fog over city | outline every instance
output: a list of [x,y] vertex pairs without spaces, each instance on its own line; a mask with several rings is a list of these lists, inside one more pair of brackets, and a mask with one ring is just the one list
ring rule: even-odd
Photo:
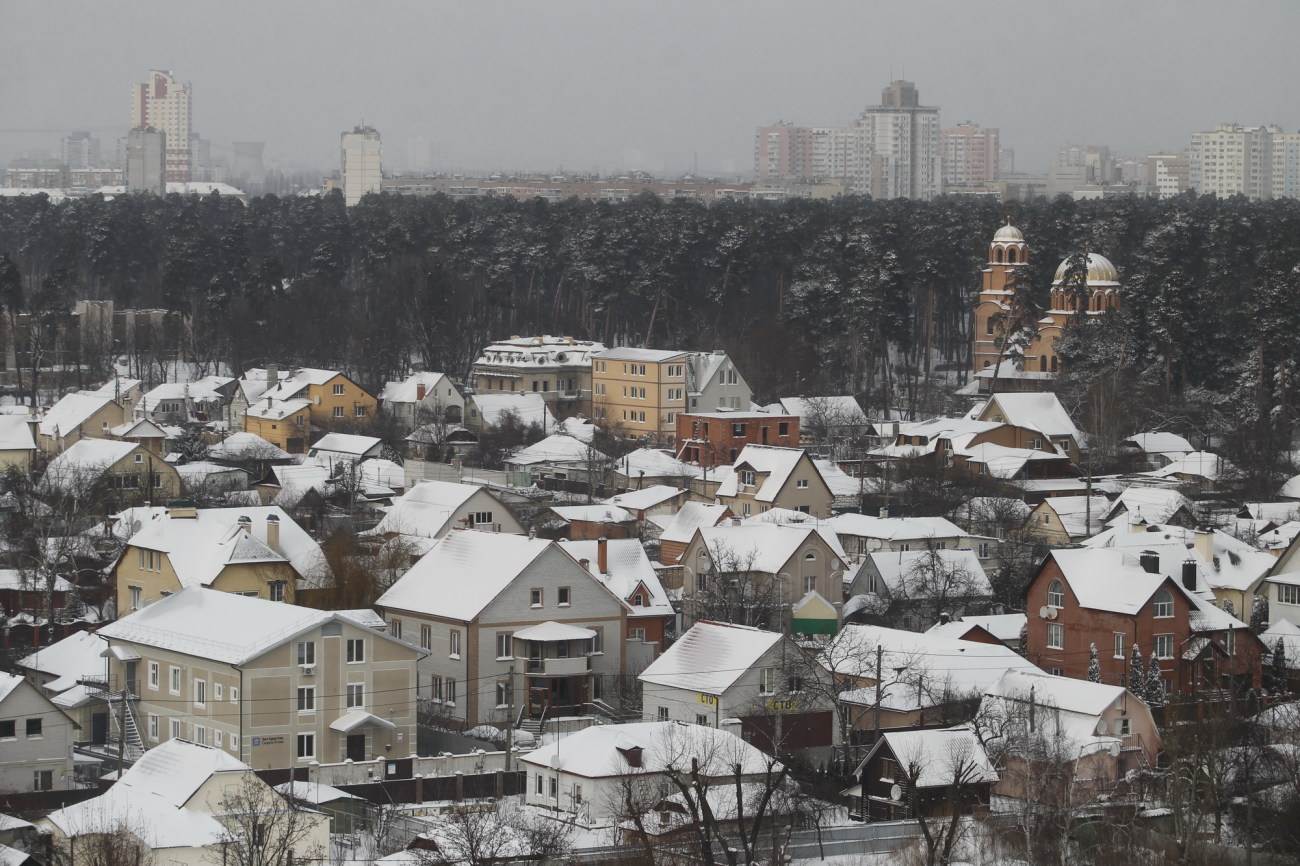
[[1001,129],[1002,146],[1015,148],[1018,170],[1043,171],[1064,143],[1104,143],[1122,154],[1185,149],[1191,133],[1222,122],[1300,126],[1300,104],[1288,92],[1300,64],[1291,42],[1300,22],[1300,3],[1283,0],[1228,5],[1212,0],[1067,4],[920,2],[567,2],[563,3],[223,2],[171,3],[6,3],[0,25],[0,158],[57,153],[61,136],[86,129],[110,147],[129,127],[129,88],[151,68],[168,69],[193,87],[193,129],[213,142],[214,156],[227,156],[231,141],[266,141],[266,160],[285,169],[337,167],[339,133],[364,120],[384,135],[385,167],[412,170],[537,170],[750,173],[755,127],[781,119],[809,126],[848,124],[895,77],[915,81],[923,104],[940,106],[944,126],[967,120]]

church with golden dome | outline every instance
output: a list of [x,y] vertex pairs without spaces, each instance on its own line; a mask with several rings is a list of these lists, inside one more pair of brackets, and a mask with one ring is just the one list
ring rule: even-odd
[[1057,267],[1051,288],[1049,310],[1037,321],[1035,334],[1022,349],[1023,365],[1017,365],[1013,356],[1005,351],[1005,337],[1016,291],[1032,291],[1031,287],[1021,284],[1017,278],[1029,260],[1029,249],[1021,231],[1008,223],[995,233],[989,248],[989,260],[982,272],[982,284],[974,314],[972,363],[974,375],[985,391],[991,386],[996,371],[1000,390],[1044,390],[1061,366],[1055,345],[1073,317],[1080,314],[1094,316],[1120,307],[1120,287],[1117,268],[1105,257],[1095,253],[1088,253],[1085,297],[1074,296],[1065,285],[1068,258]]

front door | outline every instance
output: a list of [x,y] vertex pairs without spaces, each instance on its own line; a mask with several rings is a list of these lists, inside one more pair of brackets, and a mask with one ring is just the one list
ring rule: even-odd
[[361,762],[366,760],[366,734],[348,734],[346,741],[346,755],[347,759],[355,762]]

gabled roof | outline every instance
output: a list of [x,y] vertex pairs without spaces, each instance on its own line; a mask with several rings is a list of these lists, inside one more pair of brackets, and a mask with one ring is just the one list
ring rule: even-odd
[[759,501],[774,501],[802,459],[806,459],[806,454],[802,449],[748,444],[740,451],[734,464],[722,478],[717,493],[718,497],[736,497],[740,489],[740,472],[748,468],[760,475],[767,475],[765,479],[758,479],[758,488],[754,493],[754,498]]
[[660,542],[690,543],[699,528],[716,526],[727,514],[728,508],[722,505],[687,501],[660,534]]
[[1120,446],[1131,445],[1144,453],[1174,456],[1191,453],[1195,450],[1186,438],[1170,432],[1150,432],[1133,434],[1122,441]]
[[[260,395],[260,399],[270,398],[275,401],[286,401],[301,395],[310,386],[321,386],[342,375],[339,371],[310,368],[298,368],[286,371],[282,371],[276,386],[265,391]],[[264,379],[266,371],[262,371]]]
[[652,363],[658,363],[683,358],[688,354],[684,351],[651,349],[627,347],[615,347],[592,355],[592,360],[622,361]]
[[75,431],[95,414],[105,407],[116,403],[111,395],[101,395],[78,393],[72,393],[66,395],[45,412],[39,423],[39,431],[42,435],[63,437]]
[[386,404],[404,404],[417,402],[420,385],[425,387],[425,399],[439,400],[448,398],[447,389],[455,391],[455,387],[442,372],[415,372],[402,381],[391,381],[386,383],[381,395],[381,401]]
[[143,411],[154,411],[162,401],[224,402],[227,398],[219,389],[235,381],[234,378],[211,375],[190,383],[162,383],[145,394],[141,399],[138,408]]
[[781,398],[775,407],[782,413],[799,417],[802,425],[811,419],[828,418],[840,424],[868,424],[868,418],[853,395],[841,395],[839,396],[805,397],[793,397]]
[[1181,475],[1213,481],[1230,476],[1236,472],[1235,467],[1216,453],[1200,451],[1182,455],[1164,467],[1145,474],[1158,478],[1165,478]]
[[[336,612],[315,610],[294,605],[198,587],[187,587],[100,629],[99,634],[113,641],[121,641],[171,650],[211,661],[235,665],[251,662],[267,652],[326,622],[337,621],[357,627],[365,627],[349,617]],[[379,632],[374,633],[423,655],[428,654]]]
[[25,450],[34,450],[36,446],[32,433],[32,427],[26,415],[0,415],[0,451]]
[[1279,640],[1282,642],[1288,669],[1294,669],[1300,667],[1300,627],[1284,619],[1280,619],[1259,635],[1269,653],[1274,652]]
[[980,615],[966,615],[947,623],[937,624],[928,629],[926,633],[942,637],[958,639],[975,627],[980,627],[1002,642],[1013,642],[1018,641],[1027,622],[1027,616],[1024,612],[1010,614]]
[[556,430],[557,422],[551,410],[540,393],[532,392],[522,393],[490,394],[477,394],[472,397],[472,402],[477,408],[482,424],[489,427],[499,426],[506,414],[512,412],[516,414],[522,424],[526,426],[537,424],[545,433]]
[[881,551],[869,554],[868,558],[876,568],[894,598],[924,598],[926,587],[945,583],[942,575],[953,575],[953,584],[944,587],[950,595],[960,585],[963,589],[956,595],[992,596],[992,588],[985,572],[974,552],[968,549],[941,549],[912,551]]
[[968,727],[888,732],[882,735],[882,745],[874,746],[854,773],[859,773],[882,747],[886,747],[909,776],[916,775],[912,782],[919,788],[944,787],[955,784],[995,783],[1001,778],[989,761],[986,751],[978,736]]
[[121,377],[123,378],[111,379],[94,388],[84,390],[80,393],[116,399],[119,394],[124,394],[133,389],[141,387],[143,383],[140,379]]
[[518,450],[504,461],[509,464],[519,466],[526,466],[538,464],[584,464],[593,459],[600,461],[605,459],[604,455],[579,439],[566,434],[554,434],[534,444]]
[[865,487],[869,490],[869,486],[864,485],[864,479],[852,477],[845,472],[832,460],[814,458],[813,462],[825,482],[830,489],[833,496],[847,496],[854,497],[859,495]]
[[[980,712],[995,719],[1001,716],[1011,720],[1024,716],[1030,701],[1036,709],[1037,725],[1043,736],[1060,744],[1051,750],[1072,761],[1083,755],[1123,745],[1118,731],[1104,731],[1099,724],[1104,713],[1119,702],[1126,692],[1124,687],[1050,675],[1038,670],[1016,670],[1007,672],[985,692]],[[1130,693],[1124,700],[1128,715],[1150,715],[1146,705]]]
[[[128,545],[161,552],[166,555],[182,586],[210,586],[228,565],[247,562],[287,562],[303,579],[318,583],[329,569],[320,546],[278,505],[254,507],[198,508],[194,518],[172,517],[163,509],[141,520],[140,528],[128,539]],[[271,549],[266,527],[272,517],[280,522],[278,549]],[[239,521],[241,517],[249,517],[249,534],[241,530]]]
[[[405,610],[469,622],[475,619],[491,601],[547,551],[558,550],[553,543],[542,539],[469,530],[456,530],[446,535],[377,600],[376,607]],[[581,567],[565,556],[572,568],[581,574]]]
[[[641,673],[638,679],[643,682],[717,695],[723,694],[785,637],[782,633],[733,624],[702,621],[695,624]],[[802,652],[797,647],[791,646],[791,652]]]
[[705,471],[697,465],[686,463],[679,460],[661,450],[643,447],[629,453],[615,461],[614,469],[629,479],[649,478],[700,478]]
[[269,441],[252,432],[237,432],[230,435],[216,445],[210,447],[208,453],[209,459],[220,459],[234,462],[248,460],[269,460],[288,459],[291,455]]
[[74,687],[79,679],[105,680],[106,674],[106,663],[102,653],[106,646],[105,641],[91,632],[79,631],[50,645],[39,649],[17,661],[19,667],[58,677],[44,687],[47,693],[58,693]]
[[594,505],[551,506],[549,510],[566,522],[581,521],[597,523],[624,523],[636,521],[636,514],[625,509],[610,504],[592,504]]
[[1103,518],[1110,511],[1111,503],[1105,496],[1078,496],[1049,497],[1044,500],[1044,505],[1050,508],[1058,516],[1061,525],[1071,538],[1086,538],[1102,530],[1105,524]]
[[637,490],[630,490],[607,499],[606,503],[635,511],[650,509],[689,492],[685,489],[666,485],[653,485]]
[[[588,778],[595,778],[659,772],[688,767],[692,758],[699,758],[699,772],[706,777],[733,776],[738,764],[742,776],[762,774],[780,767],[774,760],[729,731],[707,726],[668,721],[592,726],[521,756],[521,762]],[[639,749],[641,767],[637,768],[627,758]]]
[[259,399],[258,401],[250,405],[246,411],[246,415],[267,420],[282,420],[311,407],[311,402],[305,399],[273,400]]
[[51,461],[41,482],[42,491],[61,493],[86,492],[108,469],[140,447],[134,442],[86,437],[78,440]]
[[122,424],[109,428],[109,435],[121,439],[164,439],[168,437],[168,432],[149,419],[141,418],[129,420]]
[[[710,559],[724,557],[731,561],[715,563],[722,571],[737,571],[779,573],[803,545],[813,537],[825,539],[818,526],[798,524],[761,524],[737,525],[726,523],[718,526],[698,528],[697,532]],[[836,545],[826,542],[832,553],[845,565]]]
[[393,502],[372,533],[379,534],[393,533],[433,538],[443,535],[451,528],[448,523],[454,513],[472,497],[485,489],[479,486],[461,483],[427,480],[418,483]]
[[1148,523],[1166,524],[1179,510],[1185,510],[1188,515],[1195,514],[1193,504],[1187,497],[1175,490],[1149,487],[1130,486],[1122,491],[1119,496],[1111,505],[1105,516],[1108,523],[1120,514],[1138,512]]
[[1005,392],[994,395],[973,415],[983,420],[1000,413],[1006,423],[1042,432],[1053,439],[1066,436],[1079,440],[1080,433],[1054,392]]
[[[588,561],[587,569],[594,577],[608,588],[610,592],[624,602],[630,616],[672,616],[674,611],[657,573],[638,539],[607,539],[607,574],[599,571],[598,540],[560,540],[559,545],[581,564],[584,559]],[[640,607],[633,606],[632,598],[638,586],[644,586],[647,595],[646,604]]]
[[882,518],[852,513],[845,513],[829,519],[828,523],[838,536],[877,538],[889,541],[924,541],[932,539],[946,539],[962,537],[969,534],[946,518],[934,517]]
[[1198,567],[1198,588],[1250,590],[1277,564],[1277,558],[1219,530],[1210,530],[1209,538],[1213,558],[1206,562],[1197,548],[1198,537],[1204,541],[1204,532],[1171,525],[1153,524],[1135,527],[1121,522],[1083,543],[1088,547],[1124,549],[1130,551],[1151,550],[1161,554],[1161,571],[1176,579],[1181,577],[1181,563],[1190,560],[1195,561]]
[[310,452],[313,456],[320,451],[343,455],[356,459],[371,455],[377,455],[382,448],[383,440],[377,437],[338,433],[330,432],[311,445]]

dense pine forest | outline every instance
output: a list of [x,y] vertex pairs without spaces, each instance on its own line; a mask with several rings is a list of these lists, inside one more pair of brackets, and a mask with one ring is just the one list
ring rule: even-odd
[[1236,450],[1275,454],[1289,446],[1300,332],[1300,202],[1186,197],[1162,201],[1133,198],[1005,204],[975,200],[883,201],[860,199],[703,205],[644,197],[620,204],[370,196],[349,211],[337,194],[323,197],[257,198],[246,204],[216,196],[87,198],[52,204],[42,196],[0,198],[0,291],[7,310],[37,313],[68,309],[79,298],[111,299],[121,307],[166,307],[193,316],[193,357],[223,362],[233,370],[264,361],[343,368],[370,387],[405,373],[413,363],[461,376],[487,340],[513,334],[565,334],[619,344],[727,350],[739,362],[758,396],[853,392],[873,414],[888,406],[923,415],[942,410],[943,386],[961,382],[969,362],[969,318],[990,236],[1008,218],[1024,231],[1032,256],[1024,282],[1044,304],[1055,268],[1066,256],[1085,249],[1101,253],[1118,265],[1124,309],[1069,335],[1063,350],[1068,372],[1059,383],[1063,398],[1098,433],[1169,427],[1207,438],[1241,432]]

